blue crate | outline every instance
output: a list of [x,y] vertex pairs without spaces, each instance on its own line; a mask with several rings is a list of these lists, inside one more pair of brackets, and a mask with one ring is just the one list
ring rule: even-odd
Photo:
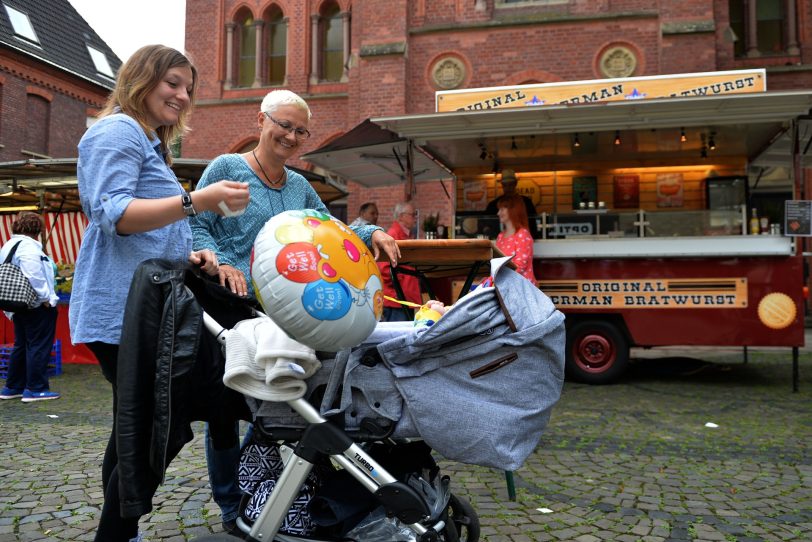
[[[62,374],[62,359],[61,340],[57,339],[52,347],[51,356],[51,360],[48,365],[48,376],[51,377]],[[7,379],[7,371],[11,353],[13,349],[13,344],[2,344],[0,347],[0,378]]]

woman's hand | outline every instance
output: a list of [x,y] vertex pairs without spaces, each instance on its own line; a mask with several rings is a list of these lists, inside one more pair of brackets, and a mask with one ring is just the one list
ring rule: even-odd
[[247,297],[247,284],[244,274],[236,268],[227,264],[223,264],[219,269],[220,285],[231,290],[231,292],[242,297]]
[[[193,204],[198,212],[203,211],[211,211],[223,216],[232,216],[236,214],[240,214],[247,206],[250,200],[248,184],[229,180],[223,180],[211,184],[199,190],[195,190],[192,194],[193,200]],[[223,205],[230,211],[230,213],[223,209]]]
[[401,255],[399,248],[397,245],[396,240],[382,230],[377,230],[371,235],[371,240],[374,258],[377,260],[382,250],[387,256],[392,266],[396,266]]
[[212,276],[217,275],[219,266],[216,254],[212,251],[208,249],[190,252],[189,262],[195,265],[200,266],[203,271]]

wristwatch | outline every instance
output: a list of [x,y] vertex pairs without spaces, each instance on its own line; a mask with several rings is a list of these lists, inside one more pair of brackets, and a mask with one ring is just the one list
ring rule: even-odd
[[194,208],[191,196],[188,192],[184,191],[182,195],[182,205],[184,213],[187,217],[191,217],[196,216],[197,212]]

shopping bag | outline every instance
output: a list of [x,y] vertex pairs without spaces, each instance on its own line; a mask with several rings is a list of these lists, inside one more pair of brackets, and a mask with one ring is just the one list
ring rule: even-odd
[[12,249],[5,260],[0,266],[0,310],[15,312],[27,309],[35,305],[37,299],[37,295],[30,283],[28,279],[23,273],[20,268],[12,263],[12,259],[21,241],[19,241]]

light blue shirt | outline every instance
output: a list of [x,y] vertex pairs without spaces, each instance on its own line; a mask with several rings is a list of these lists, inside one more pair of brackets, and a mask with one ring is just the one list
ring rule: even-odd
[[103,118],[90,127],[79,143],[77,168],[78,186],[83,210],[89,221],[76,263],[69,313],[71,335],[73,343],[102,342],[119,345],[124,308],[133,274],[139,263],[150,258],[160,258],[186,262],[191,251],[191,230],[187,220],[182,220],[152,231],[122,236],[116,232],[116,225],[133,199],[156,199],[180,195],[183,190],[174,174],[161,155],[158,137],[150,140],[136,121],[127,115],[118,113]]
[[[256,237],[266,222],[279,213],[290,210],[312,209],[327,214],[328,210],[310,183],[301,175],[286,167],[287,179],[285,185],[280,188],[270,188],[262,182],[240,154],[225,154],[213,160],[206,169],[197,185],[197,190],[221,180],[232,180],[249,184],[250,201],[244,213],[240,216],[225,218],[211,212],[204,212],[191,219],[195,250],[210,249],[216,253],[220,264],[232,265],[243,273],[249,286],[249,296],[254,297],[250,272],[250,256]],[[351,228],[370,247],[372,233],[383,228],[369,225]]]

